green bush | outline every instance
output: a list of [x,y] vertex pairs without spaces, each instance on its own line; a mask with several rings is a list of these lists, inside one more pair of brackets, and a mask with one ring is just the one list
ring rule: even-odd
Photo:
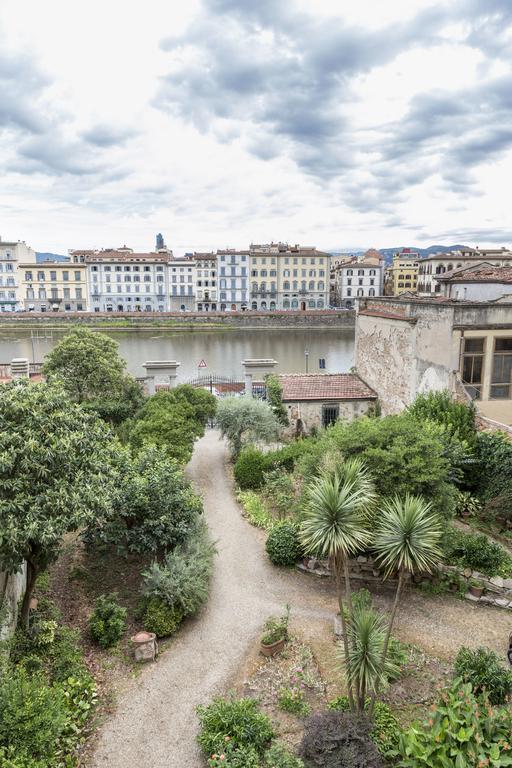
[[477,436],[476,454],[477,462],[474,473],[474,485],[477,493],[483,501],[512,493],[512,442],[502,433],[479,432]]
[[422,724],[415,724],[401,735],[399,751],[402,759],[399,765],[403,768],[427,768],[438,767],[475,768],[479,766],[512,766],[512,750],[510,744],[510,735],[512,731],[512,716],[509,710],[502,708],[492,708],[485,696],[475,697],[472,691],[470,683],[464,684],[457,680],[445,691],[431,711],[428,721]]
[[378,751],[371,737],[371,724],[366,718],[357,716],[349,712],[330,711],[314,714],[306,721],[304,733],[300,748],[300,754],[309,768],[382,768],[383,763]]
[[123,634],[126,627],[126,608],[121,607],[117,602],[117,593],[113,593],[109,595],[101,595],[96,601],[95,607],[93,612],[89,618],[89,628],[92,639],[102,648],[106,649],[116,644]]
[[264,757],[263,768],[304,768],[304,764],[302,760],[291,753],[284,745],[277,742],[270,747],[265,753]]
[[297,686],[282,688],[278,699],[278,705],[281,710],[300,715],[306,715],[310,713],[310,707],[305,700],[303,689]]
[[144,616],[144,630],[155,633],[158,638],[172,635],[178,628],[184,617],[183,611],[177,606],[169,605],[162,600],[154,597],[149,600]]
[[283,521],[273,526],[268,535],[265,547],[270,560],[274,565],[292,567],[302,556],[303,552],[299,537],[298,527],[293,523],[287,521]]
[[475,408],[473,404],[466,404],[455,401],[448,390],[418,395],[407,411],[420,422],[433,421],[444,426],[452,436],[467,443],[469,447],[474,447],[476,443],[477,432],[475,424]]
[[271,528],[274,523],[274,519],[268,510],[263,499],[255,491],[245,491],[237,493],[237,499],[243,508],[244,514],[252,525],[260,528],[267,529]]
[[68,724],[68,712],[64,693],[58,688],[49,686],[42,675],[29,676],[25,670],[20,668],[13,668],[0,678],[0,745],[13,760],[18,761],[17,765],[23,765],[24,760],[44,761],[43,765],[52,766],[57,765],[57,758],[60,748],[60,740]]
[[455,660],[454,671],[455,676],[462,679],[466,683],[470,683],[475,694],[486,693],[491,703],[495,705],[503,705],[512,695],[512,671],[505,669],[498,656],[494,651],[481,647],[474,650],[465,647],[461,647]]
[[443,546],[446,562],[465,568],[469,568],[490,576],[500,575],[505,576],[512,572],[512,559],[503,547],[483,534],[469,534],[457,529],[449,529],[444,537]]
[[282,401],[282,386],[279,377],[274,374],[267,375],[265,380],[267,400],[271,408],[280,424],[286,427],[289,423],[287,410]]
[[166,555],[162,564],[155,562],[143,573],[143,594],[148,598],[156,598],[164,602],[170,607],[175,607],[183,616],[195,613],[206,600],[208,596],[210,580],[213,569],[213,561],[216,550],[213,544],[209,540],[206,526],[202,522],[186,543],[178,546]]
[[252,747],[260,756],[274,735],[271,723],[268,717],[260,712],[256,700],[251,698],[231,699],[215,698],[208,706],[200,706],[197,710],[200,723],[200,731],[198,737],[198,741],[204,753],[209,756],[215,753],[222,753],[228,740],[234,749]]
[[293,518],[300,512],[300,507],[296,493],[296,488],[294,476],[288,473],[283,468],[279,467],[265,473],[265,478],[263,492],[266,503],[276,512],[277,517],[281,519],[288,518]]
[[[372,729],[370,734],[372,739],[376,745],[379,752],[386,760],[390,760],[396,756],[399,744],[401,729],[397,719],[392,712],[389,706],[385,702],[376,701],[374,707]],[[328,710],[334,710],[344,712],[348,712],[350,708],[349,701],[347,696],[340,696],[329,702],[327,706]],[[365,704],[365,709],[367,709],[370,703],[370,699],[366,699]]]
[[240,453],[234,465],[234,476],[237,483],[241,490],[255,490],[261,487],[264,482],[264,473],[269,467],[269,463],[264,453],[253,446],[246,446]]
[[260,757],[257,750],[251,746],[242,746],[234,747],[231,741],[226,741],[222,752],[212,754],[207,763],[209,768],[260,768]]

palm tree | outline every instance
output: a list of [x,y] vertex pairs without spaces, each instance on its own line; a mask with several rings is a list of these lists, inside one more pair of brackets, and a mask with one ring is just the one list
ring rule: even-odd
[[[418,496],[407,494],[404,498],[396,497],[384,501],[381,510],[382,514],[378,522],[373,545],[378,566],[384,569],[384,577],[388,578],[392,573],[398,573],[398,582],[382,653],[382,666],[386,660],[390,638],[403,586],[407,575],[422,572],[431,572],[438,563],[442,555],[440,545],[442,530],[439,516],[433,509],[431,503]],[[378,686],[372,695],[371,713],[378,690]]]
[[[376,496],[372,480],[362,460],[355,458],[339,465],[334,471],[325,472],[308,487],[307,498],[300,530],[300,537],[306,551],[330,559],[336,578],[339,608],[342,625],[345,659],[349,658],[349,643],[343,601],[343,573],[345,578],[345,589],[350,614],[352,609],[348,562],[348,558],[370,542],[371,537],[368,527],[367,516],[375,504]],[[349,680],[348,689],[350,705],[354,710],[354,703],[351,680]]]
[[348,629],[350,640],[350,646],[348,658],[345,662],[347,670],[347,676],[356,691],[357,708],[360,713],[364,712],[367,694],[376,690],[383,680],[398,671],[397,666],[388,660],[383,664],[382,655],[386,634],[386,621],[371,605],[355,605],[350,620]]

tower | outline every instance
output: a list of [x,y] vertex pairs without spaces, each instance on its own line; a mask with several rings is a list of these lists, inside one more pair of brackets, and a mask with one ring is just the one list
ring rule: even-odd
[[158,251],[164,249],[165,247],[163,236],[160,232],[156,236],[156,250]]

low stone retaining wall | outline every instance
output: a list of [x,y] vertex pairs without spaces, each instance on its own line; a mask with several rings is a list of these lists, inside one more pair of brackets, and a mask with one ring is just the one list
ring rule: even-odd
[[[441,564],[436,572],[432,574],[425,573],[413,578],[413,583],[438,585],[444,577],[455,577],[453,582],[456,587],[455,591],[459,591],[459,584],[464,586],[464,581],[468,587],[464,597],[472,602],[493,605],[497,607],[512,610],[512,578],[506,579],[499,576],[489,577],[471,569],[461,569],[456,566]],[[376,566],[372,558],[365,556],[360,556],[350,561],[350,578],[355,582],[360,582],[382,586],[396,587],[397,580],[393,578],[384,580],[380,571]],[[330,576],[331,572],[327,561],[314,558],[306,558],[297,565],[298,569],[321,577]],[[480,597],[473,595],[469,590],[471,581],[475,581],[482,585],[484,592]]]

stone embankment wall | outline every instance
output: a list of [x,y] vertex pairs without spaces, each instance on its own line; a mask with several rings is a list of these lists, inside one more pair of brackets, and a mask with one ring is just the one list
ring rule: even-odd
[[149,315],[138,313],[8,313],[0,314],[0,326],[37,326],[56,327],[74,324],[86,325],[123,330],[133,328],[147,328],[163,327],[192,329],[204,327],[227,328],[304,328],[327,327],[351,329],[355,327],[355,312],[351,310],[323,310],[319,311],[257,312],[249,311],[245,312],[161,313]]
[[[424,573],[414,579],[414,583],[420,583],[438,585],[443,577],[454,577],[453,582],[457,591],[466,584],[467,590],[464,596],[470,601],[508,609],[512,611],[512,579],[507,579],[497,576],[491,578],[470,569],[461,569],[456,566],[441,564],[436,572],[432,574]],[[350,562],[350,577],[357,587],[366,584],[378,584],[382,586],[396,587],[397,580],[392,578],[383,581],[383,576],[370,557],[360,556]],[[322,561],[315,558],[306,558],[298,565],[298,569],[320,576],[330,576],[331,574],[327,561]],[[482,596],[475,596],[468,590],[472,581],[481,585],[484,590]]]
[[22,571],[16,574],[8,574],[4,572],[0,572],[0,641],[8,638],[12,636],[16,628],[18,611],[18,604],[24,593],[26,584],[26,573],[24,568]]

